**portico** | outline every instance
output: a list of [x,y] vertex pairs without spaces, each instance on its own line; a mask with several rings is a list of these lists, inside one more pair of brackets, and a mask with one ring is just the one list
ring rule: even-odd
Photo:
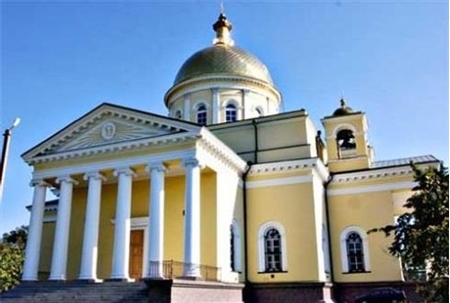
[[[217,210],[222,208],[217,203],[236,204],[236,195],[226,199],[216,199],[220,176],[227,171],[227,178],[234,178],[236,186],[245,163],[203,127],[173,135],[175,140],[166,139],[154,149],[148,149],[148,143],[134,149],[121,147],[121,151],[115,151],[115,146],[128,144],[124,142],[112,142],[101,146],[100,157],[90,150],[99,149],[96,145],[87,148],[35,156],[31,149],[30,163],[35,166],[32,183],[35,192],[31,213],[29,247],[27,247],[23,281],[33,281],[38,279],[38,266],[41,252],[39,248],[43,229],[45,193],[47,188],[58,187],[59,199],[55,225],[49,279],[55,281],[74,279],[97,281],[104,279],[131,281],[129,265],[131,223],[134,218],[144,218],[146,233],[143,278],[164,279],[163,263],[166,259],[184,263],[183,277],[201,278],[200,265],[227,267],[225,258],[218,259],[217,254],[204,255],[206,245],[216,252],[218,239],[216,231],[228,229],[231,224],[232,213],[228,215],[230,222],[219,220]],[[82,247],[74,247],[69,240],[77,237],[82,239]],[[100,125],[115,125],[117,131],[120,121],[104,121]],[[75,161],[62,161],[59,167],[59,158],[74,157]],[[107,154],[113,151],[116,155],[109,160]],[[78,213],[72,213],[74,204]],[[47,164],[51,158],[52,165]],[[147,137],[142,140],[153,140]]]

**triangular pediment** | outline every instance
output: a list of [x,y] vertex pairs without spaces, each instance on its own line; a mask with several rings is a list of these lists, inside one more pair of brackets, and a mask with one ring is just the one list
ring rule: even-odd
[[142,140],[150,140],[153,138],[170,137],[185,133],[188,134],[198,133],[201,127],[191,123],[137,110],[106,103],[104,103],[90,112],[80,118],[25,153],[21,156],[28,162],[37,157],[42,157],[54,154],[67,153],[81,150],[94,149],[120,144],[122,145]]

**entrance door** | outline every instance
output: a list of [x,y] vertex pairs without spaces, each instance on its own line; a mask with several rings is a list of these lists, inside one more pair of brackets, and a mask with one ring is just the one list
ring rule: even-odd
[[144,230],[131,230],[130,237],[130,258],[129,262],[130,278],[138,279],[142,278],[143,251],[144,235]]

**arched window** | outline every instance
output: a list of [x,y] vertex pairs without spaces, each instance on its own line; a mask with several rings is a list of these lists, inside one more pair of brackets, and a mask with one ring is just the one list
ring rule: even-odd
[[345,229],[341,234],[341,257],[343,272],[354,273],[363,272],[367,272],[370,270],[369,255],[369,250],[368,245],[367,236],[366,232],[362,229],[356,226],[352,226]]
[[181,119],[182,118],[182,114],[181,110],[176,110],[175,114],[175,118],[177,119]]
[[355,149],[356,148],[356,144],[354,135],[352,130],[346,129],[345,129],[338,131],[336,139],[341,150]]
[[363,258],[364,254],[363,249],[362,240],[358,233],[353,232],[347,235],[346,242],[347,253],[348,267],[348,272],[363,272],[365,271]]
[[197,109],[197,123],[201,125],[206,125],[207,121],[207,113],[205,105],[201,104]]
[[287,271],[286,239],[284,229],[279,223],[275,222],[268,222],[263,225],[260,229],[258,238],[259,250],[259,272],[283,272]]
[[235,105],[233,104],[228,104],[226,107],[225,116],[226,114],[226,122],[233,122],[237,120],[237,110]]
[[264,236],[265,254],[265,271],[272,272],[282,271],[281,261],[282,257],[281,250],[282,252],[281,245],[281,237],[279,232],[275,228],[271,228],[266,232]]
[[233,220],[233,224],[230,227],[230,266],[232,271],[235,272],[241,272],[241,235],[239,227],[236,221]]

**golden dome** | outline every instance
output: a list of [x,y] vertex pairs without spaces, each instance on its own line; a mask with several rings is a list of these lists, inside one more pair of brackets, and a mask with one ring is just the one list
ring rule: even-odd
[[267,83],[273,85],[273,82],[266,66],[258,59],[253,55],[248,52],[236,47],[221,43],[219,43],[197,52],[185,61],[177,74],[174,82],[174,86],[186,81],[199,77],[203,77],[211,75],[218,76],[235,76],[249,78]]

